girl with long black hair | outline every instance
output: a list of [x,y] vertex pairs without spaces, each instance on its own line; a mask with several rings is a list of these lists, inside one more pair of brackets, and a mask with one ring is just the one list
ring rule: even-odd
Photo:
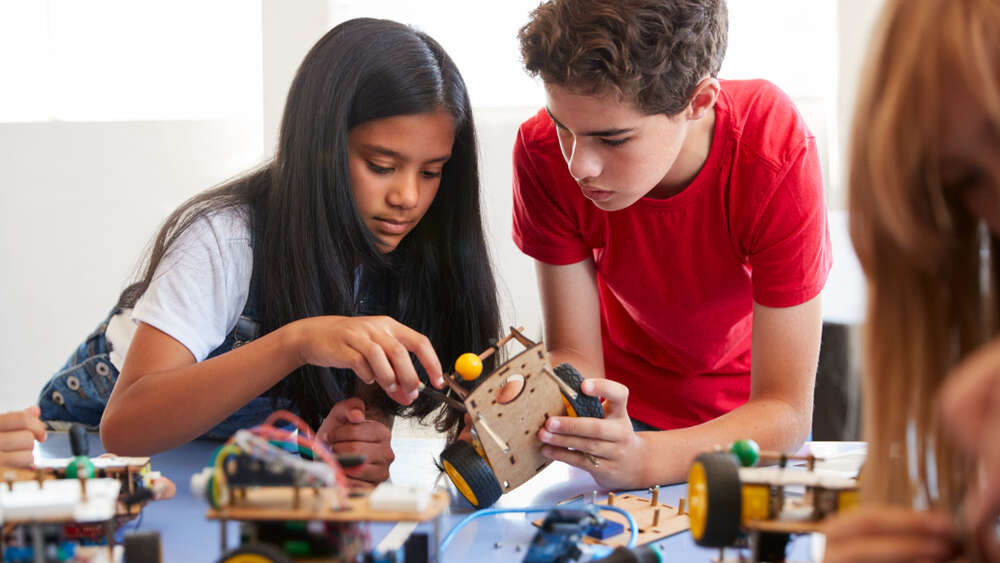
[[[393,415],[427,416],[437,404],[416,391],[421,380],[443,387],[442,367],[464,352],[484,349],[499,332],[499,313],[480,211],[476,137],[466,87],[454,63],[433,39],[400,23],[358,18],[334,27],[308,52],[290,88],[275,157],[256,171],[190,199],[170,216],[158,234],[142,277],[123,292],[114,310],[41,391],[42,420],[99,423],[105,449],[124,455],[146,455],[177,446],[199,436],[225,438],[238,428],[256,424],[277,407],[296,410],[336,452],[364,453],[371,463],[355,477],[371,483],[386,479],[392,456],[388,438]],[[437,418],[438,429],[454,431],[461,419],[447,410]]]

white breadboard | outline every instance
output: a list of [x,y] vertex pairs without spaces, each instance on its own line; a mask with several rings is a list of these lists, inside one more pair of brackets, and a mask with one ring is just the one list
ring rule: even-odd
[[40,520],[53,520],[62,519],[80,522],[98,522],[108,520],[114,516],[121,485],[118,480],[107,478],[96,478],[83,481],[87,491],[86,500],[82,500],[81,482],[76,479],[58,479],[41,481],[41,487],[38,481],[21,481],[12,483],[12,489],[5,484],[0,484],[0,523],[13,523]]
[[[141,468],[149,463],[150,457],[123,457],[111,455],[103,455],[89,458],[94,466],[95,470],[106,469],[124,469],[128,467],[137,468]],[[40,469],[65,469],[74,458],[35,458],[35,466]]]
[[413,513],[423,512],[427,507],[430,501],[430,492],[426,490],[415,487],[396,485],[387,482],[383,482],[377,486],[369,496],[369,508],[374,511],[391,511]]

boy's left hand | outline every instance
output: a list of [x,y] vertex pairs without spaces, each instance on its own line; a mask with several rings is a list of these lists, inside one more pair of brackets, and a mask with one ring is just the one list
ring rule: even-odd
[[[540,440],[547,445],[542,448],[543,455],[554,460],[562,461],[591,473],[597,483],[603,487],[610,489],[634,488],[643,482],[643,460],[644,441],[633,429],[627,410],[628,389],[620,383],[605,379],[586,379],[580,386],[585,395],[604,397],[605,418],[575,417],[550,417],[538,435]],[[593,463],[583,452],[593,456]]]
[[336,454],[360,454],[365,456],[366,462],[358,469],[348,473],[348,486],[370,489],[389,478],[389,467],[395,457],[390,445],[391,431],[385,424],[366,417],[366,405],[360,398],[350,398],[335,404],[317,432],[317,437]]

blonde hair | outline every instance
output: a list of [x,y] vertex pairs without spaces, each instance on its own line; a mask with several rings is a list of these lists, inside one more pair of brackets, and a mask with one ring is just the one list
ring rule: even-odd
[[[942,185],[940,170],[943,128],[959,92],[968,98],[962,109],[979,112],[1000,127],[1000,3],[996,0],[887,0],[856,104],[850,155],[849,190],[850,233],[867,280],[868,314],[864,335],[864,423],[869,452],[862,477],[864,501],[911,506],[921,496],[929,505],[956,513],[971,468],[941,432],[934,401],[940,385],[956,362],[996,334],[996,240],[985,240],[978,220],[964,208],[958,194]],[[986,242],[993,243],[988,254],[979,252]]]

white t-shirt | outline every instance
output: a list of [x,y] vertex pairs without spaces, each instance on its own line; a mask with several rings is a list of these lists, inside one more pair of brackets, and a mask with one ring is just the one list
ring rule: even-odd
[[154,273],[150,285],[131,310],[124,310],[109,321],[105,336],[112,348],[110,356],[113,365],[120,370],[137,325],[144,322],[164,332],[184,345],[199,363],[220,345],[236,325],[247,302],[253,265],[248,208],[232,207],[199,218],[182,234],[164,256]]

